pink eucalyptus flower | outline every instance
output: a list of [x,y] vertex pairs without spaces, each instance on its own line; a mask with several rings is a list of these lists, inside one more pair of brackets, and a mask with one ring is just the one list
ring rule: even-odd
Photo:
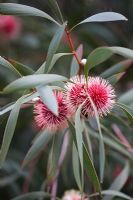
[[59,112],[58,116],[57,116],[50,111],[47,107],[40,99],[36,101],[35,105],[34,106],[35,120],[38,127],[42,129],[46,129],[50,131],[54,132],[60,129],[66,128],[67,126],[67,120],[71,115],[70,108],[69,110],[64,100],[63,93],[60,91],[56,92],[55,91],[56,100],[57,98]]
[[103,79],[100,77],[88,77],[88,78],[87,82],[86,79],[84,75],[80,75],[82,76],[76,76],[71,78],[70,81],[72,82],[68,82],[66,86],[66,91],[67,89],[66,96],[66,102],[69,108],[70,108],[74,111],[76,110],[78,106],[84,102],[81,113],[82,111],[83,116],[87,117],[91,116],[91,117],[95,116],[95,114],[92,103],[90,102],[89,97],[90,97],[94,104],[98,112],[99,116],[101,116],[101,117],[108,114],[111,110],[115,102],[115,92],[113,88],[109,83],[107,80]]
[[83,194],[82,196],[81,193],[78,191],[74,190],[70,190],[65,192],[63,198],[62,196],[62,200],[82,200],[80,199],[85,200],[89,200],[89,198],[88,198]]
[[6,39],[15,39],[19,36],[21,29],[21,23],[20,19],[14,16],[2,15],[0,15],[0,35]]

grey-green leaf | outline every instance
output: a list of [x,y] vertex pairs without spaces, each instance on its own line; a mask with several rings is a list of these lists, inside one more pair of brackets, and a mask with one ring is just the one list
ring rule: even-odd
[[57,31],[55,33],[54,37],[53,37],[51,42],[49,46],[48,53],[46,58],[45,71],[43,72],[48,73],[50,64],[51,64],[52,59],[57,50],[61,40],[64,33],[64,30],[66,26],[66,24],[65,22],[62,26],[58,27]]
[[[109,190],[121,191],[120,190],[122,189],[126,182],[129,176],[130,169],[129,164],[129,162],[127,161],[124,168],[121,172],[115,179],[109,188]],[[106,196],[102,199],[105,200],[112,200],[113,198],[113,196]]]
[[92,16],[91,16],[84,20],[79,23],[72,28],[73,29],[79,25],[84,23],[97,22],[103,22],[116,21],[123,20],[127,20],[127,18],[119,13],[113,12],[103,12],[96,14]]
[[24,157],[23,166],[24,166],[28,164],[29,162],[35,158],[36,158],[36,157],[45,147],[48,143],[52,137],[53,135],[46,130],[42,131],[42,133],[40,133],[36,140],[35,140],[33,144],[29,150],[25,158]]
[[97,65],[105,61],[109,58],[114,54],[117,54],[127,58],[133,59],[133,50],[127,48],[121,47],[100,47],[96,49],[90,53],[87,59],[87,62],[85,66],[85,74],[87,78],[89,70],[96,66]]
[[54,113],[57,117],[58,115],[58,105],[57,100],[54,93],[53,92],[50,86],[46,85],[47,86],[41,86],[37,87],[37,90],[41,98],[44,103],[52,113]]
[[0,3],[0,13],[3,14],[15,15],[24,16],[33,16],[45,18],[57,24],[57,25],[61,25],[56,21],[49,15],[43,11],[36,8],[20,4],[12,3]]
[[21,195],[11,199],[12,200],[35,200],[39,198],[49,198],[50,196],[50,194],[45,192],[39,191],[34,191],[36,192],[32,192],[24,194]]
[[59,75],[53,74],[40,74],[38,75],[33,75],[25,76],[21,78],[14,81],[8,85],[4,88],[4,92],[7,93],[16,91],[21,90],[30,89],[38,86],[44,84],[42,85],[48,84],[52,82],[61,81],[65,81],[68,79],[64,77]]
[[17,100],[9,116],[6,126],[4,133],[2,144],[0,152],[0,166],[2,166],[5,160],[6,156],[8,152],[8,151],[11,141],[12,140],[16,125],[19,113],[22,103],[24,99],[27,95],[26,96],[22,96],[21,98]]

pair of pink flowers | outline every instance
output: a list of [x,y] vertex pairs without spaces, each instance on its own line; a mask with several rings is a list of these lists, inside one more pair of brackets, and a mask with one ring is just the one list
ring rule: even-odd
[[[59,129],[66,128],[67,126],[67,120],[71,118],[74,114],[79,106],[83,103],[83,105],[81,111],[82,116],[86,118],[93,117],[95,116],[94,108],[90,99],[91,98],[97,110],[98,114],[102,117],[108,114],[111,110],[115,102],[115,92],[113,88],[110,83],[106,80],[99,77],[88,77],[88,78],[87,82],[84,75],[79,76],[71,77],[70,82],[67,82],[65,88],[66,92],[59,91],[55,92],[55,94],[58,104],[59,109],[59,113],[56,117],[47,107],[41,100],[41,99],[36,102],[34,106],[35,120],[38,127],[42,129],[47,129],[51,131],[56,131]],[[89,96],[90,98],[87,97]]]

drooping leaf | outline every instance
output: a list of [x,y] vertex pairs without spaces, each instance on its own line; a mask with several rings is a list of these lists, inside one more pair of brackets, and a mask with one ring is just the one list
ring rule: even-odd
[[[70,68],[71,72],[70,70],[70,75],[71,77],[77,75],[79,69],[79,65],[75,57],[76,56],[73,56]],[[79,46],[76,51],[77,54],[79,59],[81,60],[83,55],[83,45],[82,44],[80,45]]]
[[37,90],[39,94],[39,95],[44,103],[52,113],[54,113],[57,117],[58,115],[58,105],[56,97],[52,90],[50,86],[46,85],[47,86],[39,86],[38,85]]
[[84,173],[83,158],[83,134],[82,136],[83,132],[83,127],[81,119],[81,110],[84,103],[84,101],[79,107],[76,112],[75,117],[75,126],[76,136],[77,148],[79,156],[79,158],[81,166],[81,178],[82,188],[81,192],[83,192],[84,178]]
[[102,12],[100,13],[99,13],[89,17],[86,19],[82,21],[73,27],[71,30],[78,26],[79,25],[84,23],[97,22],[102,22],[117,21],[122,20],[126,20],[128,19],[124,16],[118,13],[114,12]]
[[87,62],[85,66],[85,74],[87,78],[89,70],[96,66],[97,65],[105,61],[109,58],[114,54],[117,54],[130,59],[133,59],[133,50],[127,48],[121,47],[100,47],[96,49],[90,53],[87,59]]
[[[113,140],[110,138],[106,136],[103,136],[104,143],[108,146],[124,155],[125,156],[130,159],[133,160],[133,155],[132,157],[131,152],[130,154],[126,148],[125,150],[125,146],[116,142],[117,141]],[[88,130],[91,136],[99,140],[99,134],[92,130],[93,129],[88,128]]]
[[110,195],[114,197],[115,196],[125,199],[129,200],[133,200],[133,198],[121,192],[113,190],[105,190],[101,192],[103,193],[101,194],[106,195]]
[[59,75],[53,74],[41,74],[39,75],[31,75],[23,77],[14,81],[5,87],[4,90],[5,93],[13,92],[15,91],[28,89],[36,87],[43,84],[43,85],[48,84],[52,82],[60,81],[64,81],[68,80],[64,77]]
[[82,190],[82,182],[80,173],[80,169],[79,156],[74,142],[73,142],[72,157],[73,171],[76,182],[80,190],[81,192]]
[[[83,157],[84,167],[87,175],[91,180],[94,186],[99,193],[100,194],[101,194],[101,190],[100,183],[98,178],[97,173],[94,166],[90,156],[84,144],[83,145]],[[74,126],[68,121],[69,126],[70,130],[71,134],[72,132],[73,139],[75,143],[77,149],[76,136],[76,134]]]
[[0,152],[0,167],[2,166],[6,158],[8,151],[11,141],[12,140],[16,125],[20,109],[23,101],[26,96],[29,96],[27,95],[25,96],[23,96],[19,99],[18,99],[14,105],[14,106],[9,116],[5,129],[3,138],[2,143],[1,149]]
[[126,60],[116,64],[110,68],[104,71],[101,75],[101,77],[105,78],[105,79],[114,75],[125,71],[132,65],[133,61],[128,59],[129,60]]
[[[127,161],[124,168],[121,172],[115,179],[109,188],[109,190],[121,191],[120,190],[122,189],[126,182],[129,176],[130,169],[129,164],[129,162]],[[108,195],[104,197],[103,200],[112,200],[114,196],[110,196],[112,195],[108,196]]]
[[29,163],[35,158],[36,158],[36,157],[45,147],[48,143],[52,137],[53,135],[46,130],[42,131],[36,139],[29,150],[25,158],[24,157],[23,166],[25,166]]
[[99,132],[99,157],[100,173],[100,178],[102,184],[103,181],[104,174],[105,162],[105,153],[104,142],[102,133],[101,128],[99,117],[97,109],[93,101],[89,95],[88,94],[88,98],[93,108],[95,115],[95,117],[97,124]]
[[45,70],[45,71],[43,72],[48,73],[50,64],[51,64],[52,59],[57,50],[61,40],[64,33],[64,30],[66,26],[66,24],[65,22],[62,26],[58,27],[57,31],[55,33],[53,38],[52,39],[51,43],[50,43],[46,59]]
[[51,196],[50,194],[42,191],[34,191],[36,192],[32,192],[24,194],[21,195],[11,199],[12,200],[36,200],[38,198],[47,198]]
[[57,25],[61,25],[56,21],[49,15],[43,11],[36,8],[20,4],[12,3],[0,3],[0,13],[3,14],[13,15],[26,16],[32,16],[41,17],[49,20],[57,24]]

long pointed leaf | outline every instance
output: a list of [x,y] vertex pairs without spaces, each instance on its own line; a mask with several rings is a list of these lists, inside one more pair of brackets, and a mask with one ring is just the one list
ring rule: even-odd
[[44,12],[36,8],[20,4],[12,3],[0,3],[0,13],[3,14],[15,15],[24,16],[33,16],[45,18],[57,24],[58,25],[60,24],[54,20],[51,16]]

